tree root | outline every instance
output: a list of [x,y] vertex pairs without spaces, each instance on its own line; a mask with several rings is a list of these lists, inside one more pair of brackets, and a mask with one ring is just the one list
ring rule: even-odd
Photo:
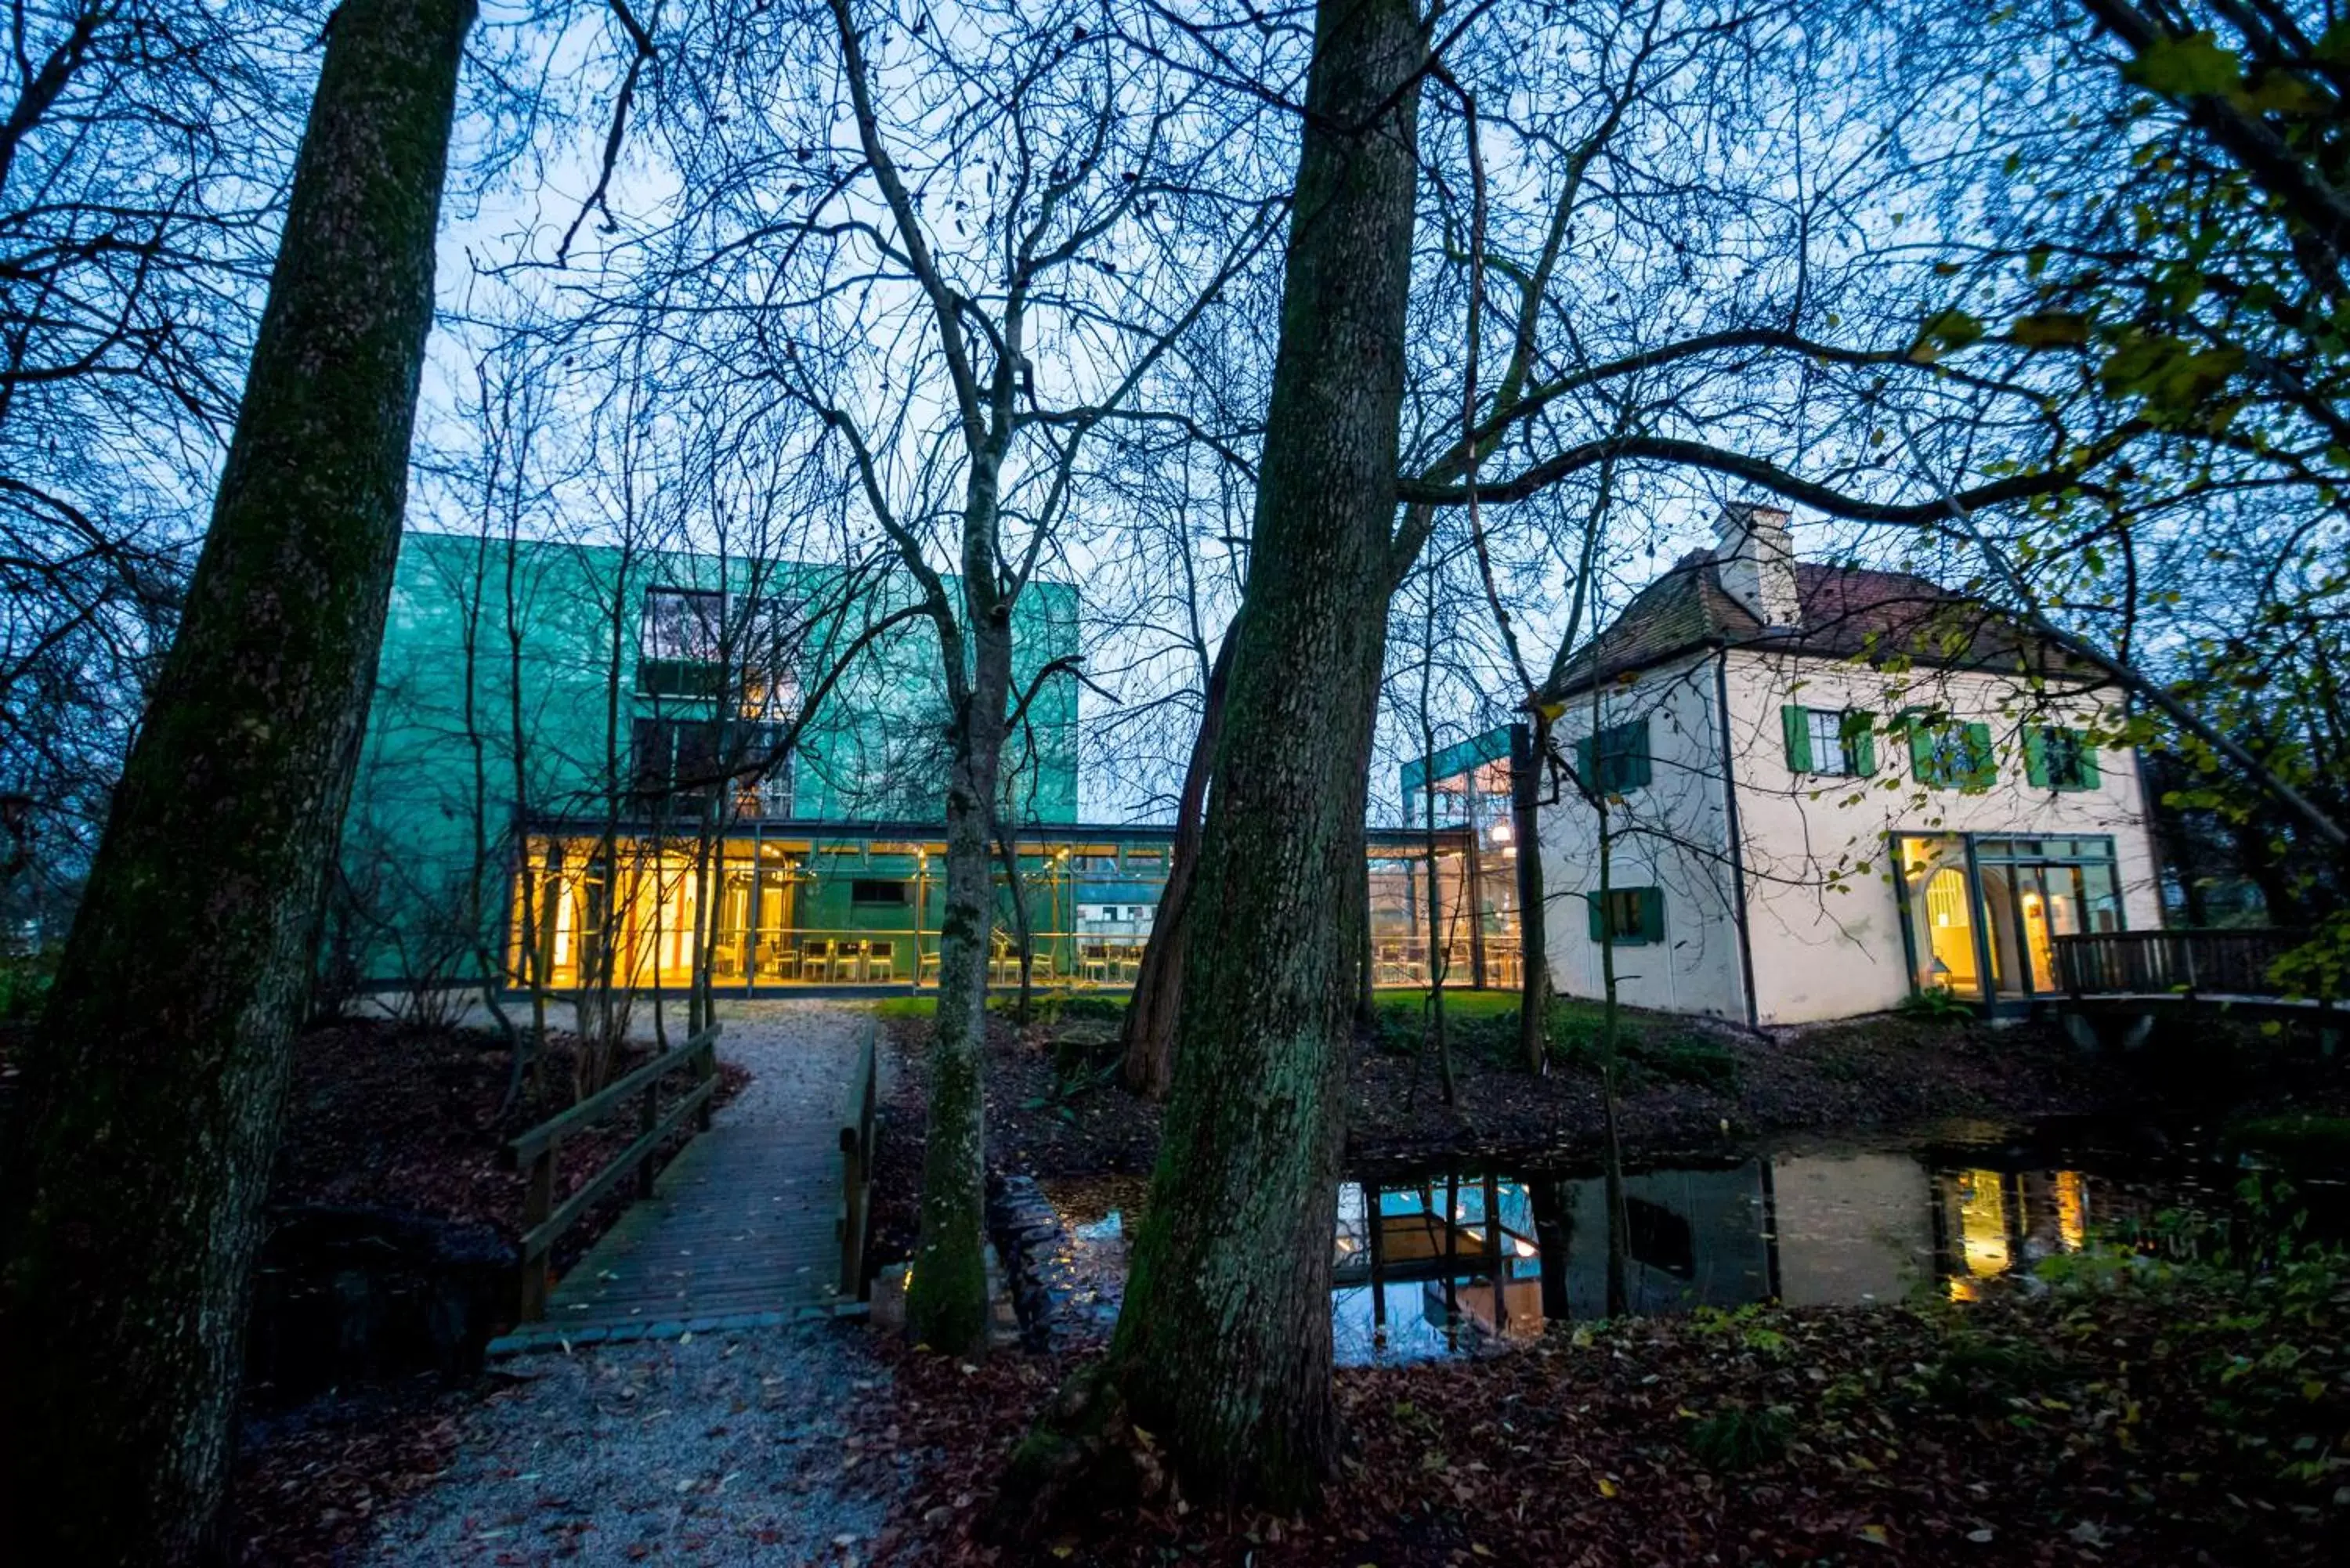
[[1127,1399],[1107,1359],[1081,1368],[1065,1383],[1011,1457],[997,1501],[985,1523],[985,1538],[1000,1545],[1035,1540],[1064,1520],[1074,1521],[1080,1504],[1087,1516],[1097,1518],[1104,1510],[1170,1501],[1175,1490],[1173,1476],[1151,1435],[1131,1422]]

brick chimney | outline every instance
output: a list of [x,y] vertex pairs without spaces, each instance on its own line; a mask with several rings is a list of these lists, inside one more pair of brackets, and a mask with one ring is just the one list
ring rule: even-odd
[[1716,563],[1721,587],[1770,628],[1799,627],[1802,616],[1786,510],[1742,504],[1725,507],[1716,521]]

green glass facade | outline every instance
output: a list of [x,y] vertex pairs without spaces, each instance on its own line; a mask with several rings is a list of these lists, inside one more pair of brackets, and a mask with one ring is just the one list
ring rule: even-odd
[[[941,821],[945,705],[935,633],[920,618],[898,622],[842,659],[871,626],[908,602],[910,588],[893,580],[868,588],[832,567],[608,546],[411,532],[403,540],[328,935],[329,956],[371,981],[403,985],[475,977],[505,947],[522,824],[556,821],[598,837],[625,823],[671,839],[767,817],[835,823]],[[1018,825],[1073,823],[1076,814],[1076,682],[1045,680],[1006,753],[1005,819]],[[1078,593],[1067,584],[1036,582],[1014,612],[1015,687],[1024,691],[1039,668],[1077,652]],[[811,707],[795,748],[764,774],[756,766],[803,705]]]
[[[414,533],[405,538],[324,956],[360,989],[455,987],[500,971],[506,984],[552,990],[710,987],[734,995],[806,987],[913,988],[935,982],[942,903],[945,703],[934,632],[919,618],[890,625],[844,663],[840,655],[906,601],[898,588],[865,588],[828,568],[664,552]],[[1077,820],[1077,682],[1055,677],[1038,690],[1006,749],[1004,811],[1017,877],[998,865],[993,981],[1017,983],[1023,929],[1036,984],[1118,988],[1130,983],[1151,929],[1172,844],[1168,826],[1089,825]],[[1369,842],[1375,979],[1385,986],[1516,984],[1516,940],[1506,829],[1455,797],[1508,765],[1465,754],[1440,760],[1427,785],[1444,797],[1438,831],[1372,832]],[[1027,691],[1040,668],[1078,654],[1078,595],[1068,585],[1042,583],[1024,593],[1014,620],[1014,690]],[[1425,915],[1431,885],[1442,914],[1434,931]],[[796,745],[776,743],[805,709]]]

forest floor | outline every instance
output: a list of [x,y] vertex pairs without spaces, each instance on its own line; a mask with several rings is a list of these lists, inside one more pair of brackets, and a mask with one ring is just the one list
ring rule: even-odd
[[[1716,1311],[1583,1325],[1489,1357],[1337,1370],[1344,1457],[1319,1509],[1303,1519],[1195,1506],[1179,1496],[1087,1493],[1079,1522],[1010,1546],[989,1545],[984,1528],[1005,1459],[1078,1356],[1001,1355],[976,1368],[899,1350],[895,1399],[866,1417],[869,1441],[924,1456],[889,1516],[894,1563],[1278,1565],[1659,1564],[2251,1564],[2284,1568],[2350,1561],[2350,1276],[2339,1259],[2314,1259],[2261,1277],[2102,1253],[2038,1293],[1979,1304]],[[1147,1452],[1154,1439],[1137,1428],[1124,1441]]]
[[[2058,1260],[2011,1293],[1962,1306],[1932,1294],[1871,1307],[1742,1308],[1571,1325],[1498,1354],[1337,1370],[1346,1453],[1321,1509],[1300,1520],[1092,1491],[1066,1532],[998,1545],[984,1529],[1005,1459],[1061,1382],[1100,1348],[1107,1314],[1045,1354],[1001,1355],[976,1367],[890,1346],[896,1397],[867,1418],[867,1443],[920,1459],[884,1526],[888,1562],[1396,1565],[1502,1563],[2296,1564],[2345,1561],[2350,1536],[2350,1266],[2314,1251],[2263,1274],[2148,1257],[2115,1242]],[[1627,1017],[1623,1121],[1629,1158],[1658,1163],[1804,1137],[1885,1141],[1934,1130],[2069,1116],[2250,1114],[2339,1107],[2349,1094],[2338,1064],[2307,1062],[2223,1026],[2126,1060],[2085,1058],[2054,1032],[1893,1017],[1756,1038],[1665,1016]],[[1586,1016],[1566,1008],[1552,1073],[1534,1078],[1515,1064],[1514,1010],[1477,997],[1454,1000],[1456,1106],[1444,1106],[1411,1009],[1389,1004],[1379,1039],[1357,1042],[1348,1160],[1357,1168],[1509,1158],[1596,1159],[1602,1112]],[[1156,1156],[1159,1109],[1117,1086],[1113,1012],[1082,1002],[1025,1029],[992,1019],[987,1060],[991,1169],[1134,1193]],[[884,1247],[910,1244],[921,1151],[920,1021],[902,1018],[875,1215]],[[2168,1239],[2178,1259],[2248,1245],[2207,1232]]]

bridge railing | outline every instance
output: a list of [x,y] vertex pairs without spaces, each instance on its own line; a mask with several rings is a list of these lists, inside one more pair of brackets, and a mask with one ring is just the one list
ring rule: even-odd
[[[633,1173],[639,1199],[651,1197],[655,1172],[650,1157],[691,1116],[699,1132],[710,1127],[710,1101],[719,1085],[714,1050],[721,1026],[713,1023],[675,1049],[657,1055],[609,1085],[511,1140],[504,1150],[511,1164],[528,1172],[520,1259],[520,1322],[528,1323],[545,1317],[550,1285],[550,1260],[555,1244],[598,1200]],[[599,1124],[634,1101],[638,1136],[559,1203],[556,1201],[557,1152],[563,1139]],[[659,1097],[665,1079],[682,1077],[681,1091],[664,1115]]]
[[2054,940],[2061,982],[2072,996],[2195,994],[2270,998],[2285,995],[2285,989],[2272,978],[2271,971],[2280,956],[2308,940],[2307,932],[2281,928],[2141,931],[2063,936]]
[[836,1220],[841,1249],[837,1296],[847,1303],[865,1300],[868,1293],[865,1272],[874,1153],[878,1087],[877,1028],[868,1022],[842,1115],[838,1136],[843,1159],[843,1199]]

